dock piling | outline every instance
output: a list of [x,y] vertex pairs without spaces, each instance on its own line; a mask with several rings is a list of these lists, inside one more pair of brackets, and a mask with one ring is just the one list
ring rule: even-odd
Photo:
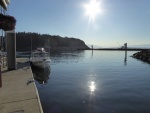
[[8,66],[8,70],[15,70],[16,68],[16,36],[15,31],[10,31],[6,33],[7,41],[7,56]]

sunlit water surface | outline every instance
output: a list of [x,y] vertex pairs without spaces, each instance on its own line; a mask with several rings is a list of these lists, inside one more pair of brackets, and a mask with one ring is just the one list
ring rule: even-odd
[[44,113],[150,113],[150,65],[148,64],[130,57],[136,51],[127,52],[127,60],[125,60],[125,52],[123,51],[76,51],[76,52],[53,54],[51,54],[51,71],[50,78],[47,83],[48,84],[43,85],[36,83],[39,92],[42,105]]

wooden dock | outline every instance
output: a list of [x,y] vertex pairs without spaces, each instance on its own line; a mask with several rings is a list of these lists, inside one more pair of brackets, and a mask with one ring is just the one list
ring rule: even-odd
[[[40,101],[38,92],[36,86],[34,82],[28,82],[29,80],[33,80],[32,70],[31,69],[28,62],[28,59],[23,58],[17,59],[17,70],[7,71],[7,68],[1,68],[2,70],[2,86],[0,89],[0,113],[43,113],[43,112]],[[28,83],[30,84],[27,84]]]

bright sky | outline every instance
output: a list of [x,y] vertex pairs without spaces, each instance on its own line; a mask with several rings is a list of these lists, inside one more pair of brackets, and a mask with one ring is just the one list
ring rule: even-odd
[[[8,8],[7,14],[14,16],[17,20],[16,31],[36,32],[42,34],[59,35],[63,37],[65,36],[77,38],[83,40],[86,44],[90,44],[97,45],[101,47],[105,46],[110,47],[115,46],[113,47],[120,46],[117,44],[123,45],[126,41],[129,45],[150,44],[150,0],[97,0],[94,2],[98,5],[94,5],[95,9],[89,9],[91,0],[11,0],[11,3]],[[96,9],[98,11],[91,11]]]

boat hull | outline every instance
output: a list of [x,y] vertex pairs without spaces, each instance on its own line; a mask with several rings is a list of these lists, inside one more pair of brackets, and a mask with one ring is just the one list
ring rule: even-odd
[[39,68],[43,68],[50,67],[50,61],[37,61],[35,62],[31,62],[31,65]]

